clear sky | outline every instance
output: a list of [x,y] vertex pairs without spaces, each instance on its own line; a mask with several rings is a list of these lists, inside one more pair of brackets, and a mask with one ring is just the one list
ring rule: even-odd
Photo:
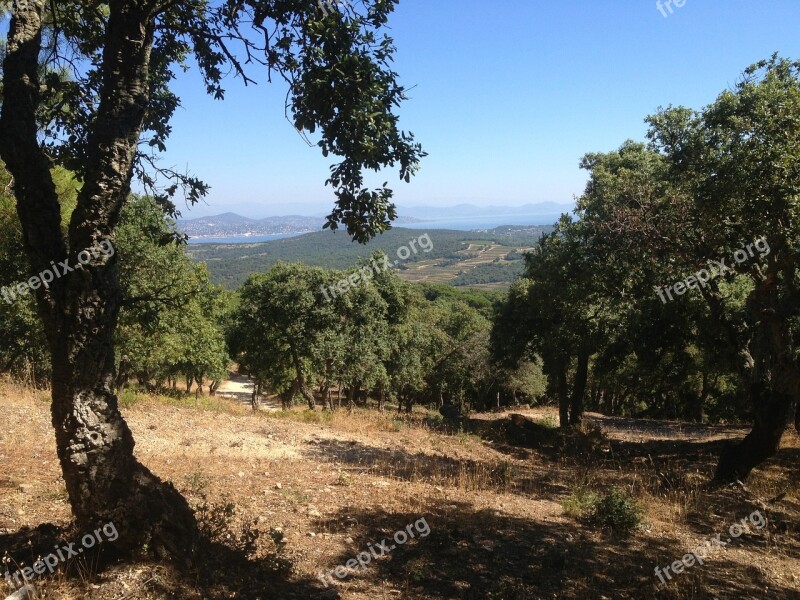
[[[776,52],[800,60],[800,0],[685,0],[685,6],[659,11],[654,0],[508,0],[501,2],[470,0],[401,0],[390,26],[398,48],[396,68],[411,97],[400,111],[402,129],[413,131],[429,154],[411,185],[390,177],[400,208],[418,205],[448,206],[460,203],[517,205],[542,201],[571,202],[583,189],[587,176],[577,166],[583,153],[616,149],[625,139],[644,139],[644,117],[669,104],[700,108],[736,82],[744,67]],[[255,217],[289,214],[325,214],[334,203],[332,191],[324,186],[331,161],[305,143],[284,116],[285,86],[280,82],[247,88],[231,78],[224,103],[207,98],[195,74],[182,77],[177,88],[184,105],[176,116],[166,163],[196,172],[213,187],[207,204],[182,211],[187,218],[232,211]]]

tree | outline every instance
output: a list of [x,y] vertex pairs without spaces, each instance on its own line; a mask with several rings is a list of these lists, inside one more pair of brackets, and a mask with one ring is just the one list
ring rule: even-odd
[[[36,305],[32,294],[20,296],[14,292],[19,284],[29,280],[30,267],[24,251],[22,230],[16,211],[16,201],[13,195],[13,180],[4,165],[0,162],[0,288],[7,288],[7,292],[0,297],[0,337],[5,341],[0,351],[0,371],[7,372],[36,386],[48,383],[51,375],[50,358],[43,328],[36,312]],[[78,185],[70,173],[62,168],[53,169],[53,177],[62,210],[62,227],[66,224],[75,205]]]
[[[616,153],[586,155],[582,165],[592,173],[579,208],[581,220],[595,240],[605,239],[620,263],[634,276],[630,285],[621,285],[619,274],[603,277],[640,303],[637,310],[646,315],[647,302],[642,294],[645,282],[657,288],[649,294],[651,308],[658,296],[692,316],[689,320],[674,314],[664,321],[680,328],[703,323],[693,335],[683,337],[683,345],[670,361],[677,366],[686,357],[684,373],[689,376],[692,361],[702,370],[699,396],[708,394],[710,374],[734,372],[748,397],[754,419],[753,430],[739,443],[731,445],[721,456],[715,477],[719,481],[744,480],[752,469],[776,453],[784,432],[793,418],[799,427],[800,369],[796,349],[800,319],[800,275],[798,271],[800,232],[795,221],[800,190],[800,171],[797,167],[800,150],[800,64],[774,56],[747,69],[733,90],[723,92],[714,103],[699,112],[680,107],[666,109],[648,118],[650,147],[628,142]],[[683,297],[687,290],[706,306]],[[675,281],[674,295],[663,290]],[[639,332],[647,331],[639,320]]]
[[316,409],[312,387],[321,375],[320,364],[316,359],[329,333],[335,329],[336,320],[332,303],[325,300],[321,290],[329,281],[329,277],[324,270],[297,264],[277,263],[266,275],[252,275],[240,290],[240,306],[235,318],[241,341],[239,347],[240,365],[255,377],[257,384],[267,384],[274,391],[284,394],[284,407],[288,405],[298,392],[306,399],[310,410]]
[[116,338],[121,358],[116,384],[123,385],[130,375],[135,375],[144,386],[155,382],[157,388],[166,378],[175,382],[179,375],[185,376],[189,389],[195,380],[200,387],[206,378],[211,378],[210,388],[225,376],[228,362],[221,322],[227,307],[225,292],[211,285],[206,266],[193,264],[184,251],[184,246],[175,243],[176,223],[165,216],[155,200],[149,197],[134,197],[123,209],[116,239],[122,297],[120,315]]
[[[650,139],[669,164],[668,179],[686,200],[677,205],[685,212],[666,211],[684,230],[679,240],[686,241],[678,264],[691,272],[709,258],[727,258],[726,271],[699,288],[713,317],[724,330],[728,346],[735,354],[736,365],[747,384],[755,419],[752,431],[739,443],[728,448],[722,456],[716,474],[718,480],[745,479],[752,469],[776,453],[784,431],[795,415],[800,395],[800,364],[796,350],[800,309],[800,274],[798,270],[800,231],[796,223],[800,186],[800,63],[774,57],[749,67],[733,90],[722,93],[715,102],[698,114],[683,108],[667,109],[650,118]],[[662,198],[655,208],[663,208],[670,199]],[[629,227],[631,231],[641,235],[642,227]],[[758,240],[757,252],[751,251]]]
[[579,424],[582,420],[591,360],[603,336],[603,314],[607,309],[601,289],[602,271],[605,266],[604,255],[594,248],[593,240],[579,222],[573,222],[569,216],[563,215],[552,235],[543,236],[534,252],[526,255],[526,276],[511,288],[508,300],[496,315],[493,336],[494,358],[505,364],[515,365],[522,359],[534,360],[542,358],[544,372],[558,400],[561,427]]
[[[0,153],[14,179],[14,192],[31,274],[41,273],[58,263],[65,272],[49,286],[36,289],[37,308],[48,342],[52,364],[52,412],[57,450],[72,510],[81,529],[114,520],[120,532],[119,550],[144,544],[173,553],[184,553],[195,539],[196,524],[185,499],[133,458],[134,438],[120,413],[114,387],[116,360],[114,338],[121,298],[115,257],[94,256],[79,270],[74,269],[81,254],[103,242],[112,243],[135,171],[169,213],[176,211],[171,199],[181,189],[190,202],[198,200],[209,188],[195,177],[160,168],[153,152],[165,151],[170,118],[180,102],[169,89],[180,69],[193,55],[211,95],[223,98],[222,78],[228,67],[247,84],[249,65],[262,64],[288,81],[295,126],[314,133],[319,127],[321,152],[343,157],[328,179],[338,199],[326,225],[335,229],[340,222],[357,240],[364,241],[387,228],[395,215],[390,189],[365,190],[361,171],[399,165],[401,179],[410,179],[423,153],[411,136],[400,131],[393,111],[405,96],[389,66],[394,49],[390,38],[377,39],[396,1],[376,0],[365,4],[365,15],[352,11],[323,15],[312,1],[274,2],[265,0],[204,1],[112,0],[107,3],[29,1],[14,3],[3,67],[3,104],[0,119]],[[82,184],[66,234],[61,229],[61,208],[51,170],[53,161],[71,168]]]

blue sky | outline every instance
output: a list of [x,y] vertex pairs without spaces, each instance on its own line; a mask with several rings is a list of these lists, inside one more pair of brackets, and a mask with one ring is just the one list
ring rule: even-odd
[[[447,206],[465,202],[482,205],[552,201],[568,203],[583,190],[587,176],[577,166],[585,152],[614,150],[627,139],[644,139],[644,116],[670,104],[700,108],[735,83],[744,67],[775,52],[800,60],[800,2],[796,0],[688,0],[665,18],[652,0],[510,0],[494,3],[471,0],[401,0],[390,26],[398,48],[396,67],[411,96],[400,112],[402,128],[413,131],[429,153],[419,174],[410,184],[400,183],[395,173],[379,177],[393,184],[400,209],[417,205]],[[333,204],[333,194],[324,184],[331,161],[303,141],[284,116],[285,86],[279,82],[246,88],[230,79],[225,102],[208,99],[195,74],[188,74],[177,85],[184,104],[176,116],[166,163],[197,173],[213,187],[207,204],[183,210],[185,218],[231,211],[254,217],[288,214],[325,214]]]

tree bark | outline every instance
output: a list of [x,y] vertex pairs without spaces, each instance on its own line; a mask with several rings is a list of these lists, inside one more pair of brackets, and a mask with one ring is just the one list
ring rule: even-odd
[[750,360],[745,364],[751,380],[750,395],[755,417],[753,429],[741,442],[725,449],[720,458],[715,475],[716,482],[744,481],[755,467],[774,455],[778,451],[783,434],[790,425],[800,398],[800,369],[794,357],[795,351],[792,341],[793,337],[788,318],[784,316],[777,288],[777,276],[769,274],[759,281],[748,299],[748,307],[753,314],[759,315],[760,319],[753,329],[753,336],[748,348],[741,353]]
[[297,354],[293,351],[292,358],[295,366],[296,374],[297,389],[306,400],[310,411],[311,409],[313,412],[316,408],[316,402],[313,393],[308,388],[306,383],[305,374],[302,367],[302,363]]
[[559,405],[559,421],[560,427],[567,427],[569,424],[569,402],[567,376],[566,364],[563,358],[559,358],[556,363],[557,388]]
[[148,69],[153,38],[153,18],[143,0],[111,0],[103,53],[103,79],[97,113],[89,131],[83,185],[69,227],[69,245],[62,235],[60,209],[47,158],[38,144],[36,112],[39,101],[38,57],[41,47],[45,0],[29,0],[15,5],[4,68],[4,93],[0,131],[0,152],[15,180],[15,194],[27,253],[35,274],[51,268],[51,262],[67,261],[70,267],[48,287],[37,289],[37,306],[48,338],[53,369],[51,410],[58,455],[73,514],[79,528],[85,530],[113,521],[120,535],[113,548],[125,554],[147,544],[156,552],[187,556],[195,544],[197,529],[191,509],[174,487],[161,481],[133,457],[134,439],[118,408],[115,386],[114,334],[120,303],[115,259],[96,256],[82,267],[76,267],[78,254],[112,238],[122,206],[129,193],[133,161],[149,96]]
[[795,428],[798,433],[800,433],[800,402],[796,404],[795,409],[795,418],[794,422],[795,424]]
[[715,475],[715,480],[719,482],[744,481],[755,467],[774,455],[779,449],[782,436],[791,422],[792,414],[795,409],[795,401],[790,395],[777,392],[762,384],[755,384],[751,392],[751,396],[756,405],[755,421],[753,429],[742,441],[725,449],[720,458]]
[[692,408],[692,420],[698,423],[703,423],[705,420],[705,414],[704,409],[706,401],[710,392],[709,376],[707,371],[704,369],[702,376],[702,385],[700,394],[695,396]]
[[584,411],[584,400],[588,377],[588,366],[590,357],[590,353],[588,349],[584,347],[579,352],[577,362],[576,375],[570,400],[569,423],[573,425],[577,425],[581,423]]

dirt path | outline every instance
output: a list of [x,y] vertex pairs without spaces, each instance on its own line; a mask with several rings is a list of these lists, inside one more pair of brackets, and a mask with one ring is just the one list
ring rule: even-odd
[[[224,381],[220,386],[217,392],[218,396],[235,399],[247,405],[251,405],[254,384],[249,376],[231,373],[228,380]],[[266,396],[262,395],[260,410],[281,410],[280,404],[274,396]]]

